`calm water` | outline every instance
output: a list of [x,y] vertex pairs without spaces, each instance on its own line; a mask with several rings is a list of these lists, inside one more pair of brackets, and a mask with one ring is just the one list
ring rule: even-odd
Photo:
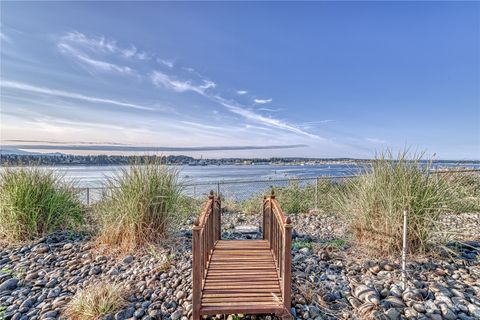
[[[301,178],[311,178],[319,176],[339,176],[352,175],[358,173],[363,167],[352,164],[326,164],[324,165],[307,165],[303,166],[291,165],[286,166],[278,165],[235,165],[213,166],[185,166],[179,167],[181,179],[187,183],[196,184],[213,184],[217,182],[260,180],[271,180]],[[112,177],[122,166],[59,166],[55,167],[44,167],[51,168],[63,174],[66,180],[75,181],[78,187],[101,187],[106,177]],[[434,166],[438,168],[459,166],[455,162],[447,163],[443,162]],[[468,164],[462,163],[461,167],[475,168],[480,169],[480,163],[472,163]]]
[[[188,184],[213,184],[217,182],[261,180],[269,180],[299,178],[336,175],[349,175],[357,173],[361,168],[355,166],[343,164],[335,165],[297,166],[263,165],[251,165],[199,166],[179,166],[181,179]],[[105,178],[113,176],[122,166],[65,166],[63,167],[50,167],[64,174],[66,179],[75,181],[79,187],[101,187]]]

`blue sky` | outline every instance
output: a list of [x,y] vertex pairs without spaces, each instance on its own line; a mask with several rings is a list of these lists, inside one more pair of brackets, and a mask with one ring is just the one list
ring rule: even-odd
[[[252,156],[369,157],[386,147],[396,150],[407,146],[433,154],[442,159],[480,159],[480,4],[473,2],[377,2],[231,3],[75,2],[25,3],[1,2],[1,145],[78,145],[83,146],[100,145],[115,149],[115,145],[149,147],[214,147],[212,151],[171,152],[207,157]],[[250,149],[243,146],[285,146],[290,148]],[[243,150],[216,150],[223,146],[239,147]],[[81,153],[98,153],[98,151],[77,151]]]

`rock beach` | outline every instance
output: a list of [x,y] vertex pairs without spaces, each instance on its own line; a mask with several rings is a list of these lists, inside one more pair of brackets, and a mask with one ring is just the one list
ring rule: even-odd
[[[460,247],[460,256],[408,257],[408,281],[406,289],[402,289],[400,264],[397,256],[387,261],[368,258],[357,253],[346,231],[345,223],[340,223],[337,216],[320,214],[307,214],[292,217],[294,227],[292,253],[292,314],[299,319],[463,319],[467,320],[480,319],[480,271],[478,253],[480,242],[470,241],[468,248]],[[129,294],[124,308],[102,319],[163,319],[182,320],[189,319],[192,313],[191,276],[191,224],[187,224],[168,240],[150,250],[140,250],[129,255],[112,255],[94,246],[89,237],[63,232],[52,234],[27,245],[6,247],[0,251],[0,297],[1,315],[5,320],[30,319],[66,319],[63,312],[65,306],[78,290],[90,284],[103,281],[120,283],[128,288]],[[260,216],[223,213],[223,238],[228,239],[256,239],[261,237],[260,229],[251,227],[260,225]],[[244,316],[248,319],[275,319],[271,316]]]

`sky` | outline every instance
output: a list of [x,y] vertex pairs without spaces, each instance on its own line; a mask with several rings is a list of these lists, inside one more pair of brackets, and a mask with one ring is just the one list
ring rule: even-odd
[[195,2],[36,2],[2,2],[0,32],[1,70],[0,93],[1,148],[16,148],[32,151],[90,154],[106,153],[153,152],[210,157],[270,157],[275,156],[368,158],[385,149],[400,150],[406,147],[436,155],[440,159],[480,159],[480,3],[476,2]]

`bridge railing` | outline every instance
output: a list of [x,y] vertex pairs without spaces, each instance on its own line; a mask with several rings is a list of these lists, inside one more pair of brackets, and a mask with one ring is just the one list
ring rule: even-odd
[[[206,273],[215,244],[221,237],[221,207],[220,198],[211,191],[204,209],[200,216],[195,222],[195,224],[192,230],[192,253],[193,257],[192,266],[192,296],[193,308],[199,308],[200,306],[201,294],[204,284]],[[193,310],[194,315],[198,315],[200,310]]]
[[285,216],[278,202],[275,198],[273,190],[272,193],[269,197],[264,197],[263,208],[263,239],[268,241],[273,254],[279,278],[281,282],[282,300],[287,311],[290,310],[291,298],[291,252],[292,230],[292,226],[290,218]]

